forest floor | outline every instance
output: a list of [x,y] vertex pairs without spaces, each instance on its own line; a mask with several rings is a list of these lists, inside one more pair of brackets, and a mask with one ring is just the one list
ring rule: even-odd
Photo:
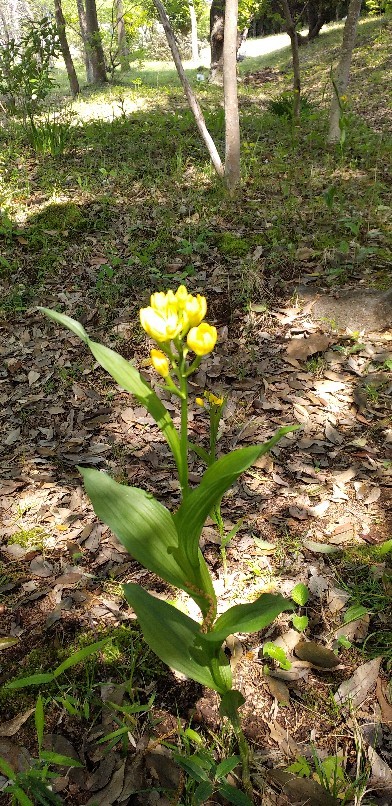
[[[2,219],[0,225],[0,397],[2,430],[0,500],[0,754],[24,779],[38,755],[33,713],[39,692],[45,705],[45,747],[80,761],[81,768],[61,768],[52,782],[58,801],[32,801],[96,805],[195,803],[195,781],[182,775],[172,753],[219,761],[236,751],[235,740],[219,716],[215,694],[166,670],[143,642],[135,617],[122,595],[122,582],[140,581],[152,592],[173,598],[174,593],[138,565],[93,513],[75,465],[95,466],[124,483],[142,487],[174,510],[180,494],[166,444],[149,416],[100,369],[79,339],[44,319],[36,305],[56,308],[81,321],[91,336],[119,351],[155,383],[138,317],[151,292],[181,285],[208,297],[208,320],[218,327],[218,345],[192,381],[192,399],[207,390],[228,396],[219,439],[219,451],[265,441],[282,424],[302,425],[242,476],[221,503],[226,531],[245,519],[227,549],[227,571],[224,575],[219,539],[212,521],[205,526],[202,549],[214,578],[220,611],[274,589],[287,596],[300,581],[309,588],[309,600],[298,613],[308,616],[307,649],[286,613],[263,633],[236,636],[229,649],[237,687],[244,693],[243,726],[252,749],[252,777],[256,802],[267,804],[389,804],[392,791],[392,693],[389,677],[392,665],[392,421],[390,404],[392,387],[391,224],[391,20],[375,19],[361,22],[346,112],[346,143],[331,149],[325,143],[330,92],[329,69],[338,56],[341,27],[336,26],[300,52],[305,100],[299,129],[293,129],[290,113],[290,53],[285,49],[241,64],[242,189],[235,199],[228,199],[212,171],[170,64],[139,67],[101,91],[86,90],[72,105],[61,90],[52,99],[62,109],[58,128],[65,140],[61,156],[36,153],[20,123],[3,121],[0,137]],[[197,83],[191,72],[210,130],[222,152],[224,129],[221,89]],[[72,655],[107,637],[106,644],[52,681],[8,690],[9,681],[52,671]],[[190,415],[191,438],[202,443],[208,434],[206,411],[193,404]],[[266,640],[282,647],[292,666],[269,659],[262,651]],[[196,483],[204,469],[194,456],[191,479]],[[175,423],[179,417],[175,400],[165,397]]]

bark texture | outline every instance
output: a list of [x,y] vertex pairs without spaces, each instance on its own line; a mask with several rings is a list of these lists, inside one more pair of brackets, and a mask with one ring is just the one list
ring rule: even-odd
[[238,13],[238,0],[226,0],[224,31],[223,66],[225,118],[225,183],[231,195],[240,183],[240,137],[237,83],[237,35]]
[[78,12],[80,29],[83,44],[87,84],[92,84],[94,79],[93,74],[93,70],[88,41],[88,35],[85,9],[83,0],[76,0]]
[[87,33],[87,40],[93,72],[93,82],[98,84],[105,83],[107,79],[105,61],[99,28],[96,5],[95,0],[85,0],[86,23]]
[[355,43],[357,28],[361,7],[361,0],[350,0],[347,17],[344,29],[342,45],[339,63],[333,77],[334,84],[333,88],[330,113],[328,139],[328,143],[334,144],[340,141],[341,133],[339,124],[341,112],[341,96],[345,94],[348,84],[353,50]]
[[211,5],[210,14],[210,37],[211,57],[210,80],[212,83],[223,84],[223,57],[224,35],[225,0],[213,0]]
[[196,124],[202,138],[206,146],[212,162],[217,173],[222,178],[224,174],[224,168],[215,144],[206,126],[203,114],[191,87],[185,74],[180,55],[176,42],[175,37],[161,0],[153,0],[155,6],[164,29],[177,71],[179,77],[191,110],[195,118]]
[[66,33],[66,24],[62,9],[61,0],[54,0],[55,14],[57,28],[61,51],[66,68],[72,94],[75,98],[80,92],[80,87],[73,62],[68,43]]
[[117,32],[118,56],[120,63],[120,69],[124,71],[129,69],[129,50],[127,41],[124,14],[124,9],[123,0],[116,0],[116,18]]
[[281,4],[285,20],[286,28],[290,38],[292,55],[293,69],[293,90],[294,94],[293,115],[295,121],[299,121],[300,109],[300,95],[301,89],[298,35],[292,15],[288,0],[281,0]]
[[195,8],[193,0],[188,0],[189,4],[189,9],[191,25],[191,35],[192,57],[192,61],[195,67],[199,64],[199,52],[198,41],[197,20]]

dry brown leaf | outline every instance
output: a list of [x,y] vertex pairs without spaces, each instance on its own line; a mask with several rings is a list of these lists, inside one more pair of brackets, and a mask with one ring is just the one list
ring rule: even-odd
[[350,594],[346,591],[342,589],[337,588],[333,588],[328,591],[327,602],[330,612],[334,614],[342,610],[350,597]]
[[330,338],[326,335],[322,333],[315,333],[306,338],[301,337],[297,339],[292,339],[288,344],[286,352],[289,357],[298,360],[304,361],[310,356],[316,353],[325,351],[330,346]]
[[34,707],[27,710],[8,721],[0,724],[0,736],[5,737],[9,737],[14,735],[18,732],[20,728],[27,720],[35,710]]
[[340,433],[328,422],[325,428],[325,434],[328,441],[336,445],[340,445],[344,440],[344,436]]
[[329,670],[334,668],[340,664],[339,658],[329,649],[312,641],[300,641],[295,648],[295,653],[297,657],[310,663],[318,668]]
[[381,709],[382,715],[382,721],[387,724],[392,724],[392,706],[387,700],[385,696],[383,690],[381,678],[377,678],[376,695]]
[[267,685],[272,696],[277,700],[280,705],[285,706],[289,705],[290,698],[290,694],[288,688],[283,681],[269,675],[265,677]]
[[378,676],[381,660],[380,656],[360,666],[356,671],[352,677],[342,683],[334,696],[335,702],[339,705],[343,705],[349,701],[355,706],[360,705],[365,699],[370,690],[374,687]]
[[275,722],[267,722],[272,740],[277,743],[281,751],[287,756],[291,758],[296,758],[301,752],[301,748],[290,735],[287,729],[283,728],[278,722],[274,721]]
[[340,801],[331,796],[326,789],[313,779],[305,779],[301,777],[280,769],[276,769],[267,771],[267,779],[279,785],[284,793],[288,795],[291,806],[295,806],[298,804],[307,804],[307,806],[339,806]]
[[371,771],[370,784],[377,790],[382,790],[383,792],[392,794],[392,771],[388,764],[378,755],[374,748],[369,745],[367,750],[369,759],[371,766]]
[[101,806],[112,806],[119,798],[123,791],[124,783],[125,763],[124,761],[114,773],[112,778],[106,786],[96,794],[91,797],[87,802],[86,806],[96,806],[97,802]]

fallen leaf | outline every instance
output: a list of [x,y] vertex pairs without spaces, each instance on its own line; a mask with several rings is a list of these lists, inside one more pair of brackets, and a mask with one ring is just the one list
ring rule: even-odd
[[342,610],[345,605],[350,597],[350,594],[346,591],[342,589],[337,588],[333,588],[328,591],[327,602],[330,612],[334,614]]
[[267,675],[265,678],[267,685],[272,696],[277,700],[280,705],[285,706],[289,705],[290,698],[290,694],[288,688],[283,681]]
[[340,445],[344,440],[344,436],[340,433],[328,422],[325,428],[325,434],[328,441],[336,445]]
[[14,735],[18,732],[20,728],[28,719],[35,710],[34,707],[27,710],[8,721],[0,724],[0,736],[5,737],[9,737]]
[[360,705],[365,699],[368,693],[375,685],[378,676],[381,660],[381,656],[362,665],[357,669],[352,677],[342,683],[334,696],[334,700],[338,705],[342,705],[349,701],[355,706]]
[[381,678],[377,678],[376,695],[381,709],[382,715],[382,722],[388,724],[392,724],[392,706],[387,700],[385,696],[383,690]]
[[34,370],[30,370],[27,377],[28,377],[29,386],[31,387],[40,377],[41,373],[37,372]]
[[297,657],[310,663],[318,667],[319,668],[329,670],[334,668],[340,664],[339,658],[329,649],[312,641],[302,641],[297,644],[294,651]]
[[329,587],[329,583],[326,577],[315,573],[310,576],[308,584],[309,589],[312,593],[320,598],[322,597],[324,593]]
[[340,551],[338,547],[331,545],[327,543],[321,543],[308,540],[303,540],[303,546],[313,553],[330,554],[336,553]]
[[381,790],[385,793],[390,793],[392,796],[392,771],[388,764],[377,754],[373,747],[369,746],[367,749],[369,759],[371,766],[371,774],[369,783],[377,790]]
[[0,639],[0,651],[8,648],[18,643],[18,639],[10,636],[1,636]]
[[294,740],[289,733],[287,729],[283,728],[278,722],[274,721],[275,722],[267,722],[272,740],[277,743],[280,749],[286,756],[294,758],[301,754],[301,748]]
[[44,578],[53,575],[53,566],[40,555],[33,559],[30,564],[30,570],[33,575]]
[[324,334],[320,333],[319,334],[315,333],[306,338],[302,337],[296,339],[292,339],[288,344],[286,352],[289,357],[299,360],[305,360],[310,356],[316,353],[325,351],[330,346],[330,338]]
[[288,796],[290,804],[307,804],[307,806],[338,806],[341,802],[329,794],[326,789],[314,780],[300,777],[281,769],[268,770],[266,774],[267,779],[279,785],[284,793]]

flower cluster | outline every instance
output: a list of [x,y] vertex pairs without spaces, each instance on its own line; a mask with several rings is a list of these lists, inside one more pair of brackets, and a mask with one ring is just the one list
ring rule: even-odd
[[[177,346],[186,337],[188,349],[192,350],[197,357],[202,357],[212,352],[217,340],[217,333],[216,328],[203,321],[207,310],[207,303],[205,297],[199,294],[195,296],[189,293],[185,286],[181,285],[175,293],[171,290],[167,292],[158,292],[151,295],[150,306],[140,309],[140,318],[141,324],[146,333],[164,349],[174,340]],[[151,350],[151,357],[152,364],[158,373],[165,379],[169,374],[169,361],[164,352],[157,350]]]

